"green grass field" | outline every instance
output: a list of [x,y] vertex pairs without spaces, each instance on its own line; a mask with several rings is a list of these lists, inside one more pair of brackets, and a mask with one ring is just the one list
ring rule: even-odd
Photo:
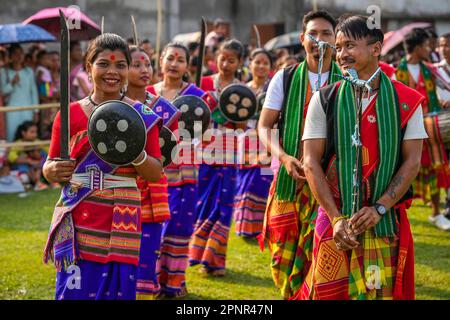
[[[0,299],[53,299],[55,279],[55,271],[52,265],[43,265],[42,260],[42,253],[47,234],[53,206],[59,196],[57,191],[49,190],[31,194],[25,198],[20,198],[16,195],[0,195]],[[222,278],[210,278],[198,272],[198,267],[189,268],[187,273],[188,299],[280,299],[278,291],[273,284],[269,270],[270,259],[267,249],[261,254],[256,240],[243,240],[231,232],[227,258],[227,275]],[[427,217],[431,210],[416,201],[414,206],[409,212],[415,243],[416,265],[416,291],[418,299],[450,299],[450,232],[441,231],[428,224]]]

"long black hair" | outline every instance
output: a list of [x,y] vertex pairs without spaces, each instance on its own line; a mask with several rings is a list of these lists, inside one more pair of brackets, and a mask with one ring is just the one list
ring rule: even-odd
[[188,48],[181,43],[179,42],[169,42],[163,49],[161,55],[163,58],[169,48],[174,48],[181,49],[185,54],[186,61],[189,66],[190,56]]
[[[174,48],[181,49],[185,54],[186,61],[187,65],[187,69],[189,67],[190,59],[189,49],[186,46],[179,42],[170,42],[164,47],[161,54],[161,58],[163,58],[167,52],[169,50],[167,49]],[[189,77],[188,73],[185,73],[182,77],[182,81],[188,82],[189,81]]]
[[[225,50],[230,50],[235,52],[239,60],[241,60],[244,56],[245,52],[245,48],[244,47],[240,41],[236,39],[231,39],[224,42],[219,46],[218,52],[219,56],[221,52]],[[235,74],[235,76],[240,82],[242,77],[242,72],[240,67],[238,67],[238,69]]]
[[272,56],[269,51],[266,50],[262,48],[257,48],[253,50],[250,55],[250,60],[253,60],[258,54],[262,54],[266,55],[269,60],[270,65],[271,69],[273,65],[273,60]]
[[335,33],[342,32],[345,36],[354,38],[355,40],[366,39],[368,44],[373,44],[379,41],[382,45],[384,38],[384,34],[382,30],[378,28],[372,28],[372,29],[368,27],[368,21],[369,17],[360,15],[353,15],[351,16],[346,14],[346,15],[341,16],[335,30]]
[[244,57],[244,47],[240,41],[236,39],[231,39],[222,43],[219,48],[219,52],[226,50],[231,50],[235,52],[239,60]]

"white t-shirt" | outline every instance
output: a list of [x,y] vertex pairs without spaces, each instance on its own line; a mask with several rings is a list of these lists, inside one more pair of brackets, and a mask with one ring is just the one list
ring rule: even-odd
[[[317,91],[312,97],[308,108],[302,140],[315,139],[325,139],[327,132],[326,115],[321,104],[319,93]],[[419,106],[408,121],[404,137],[404,140],[424,139],[428,138],[423,122],[423,116],[422,107],[420,104]],[[369,98],[363,98],[362,104],[363,112],[377,95],[374,95]]]
[[[277,72],[271,80],[266,93],[266,97],[264,103],[263,108],[279,111],[281,110],[283,102],[284,92],[283,79],[283,75],[284,69]],[[308,75],[310,86],[314,92],[315,85],[318,78],[318,74],[308,71]],[[329,71],[321,74],[321,88],[325,84],[327,80],[329,75]]]
[[41,72],[40,79],[37,79],[44,82],[48,82],[50,83],[52,82],[52,78],[51,73],[49,69],[41,65],[39,65],[36,69],[36,73],[37,75],[40,71]]
[[408,70],[409,72],[412,76],[415,83],[418,83],[420,75],[421,70],[420,65],[421,64],[407,64]]
[[[444,79],[449,83],[450,83],[450,76],[444,71],[444,67],[445,68],[450,71],[450,66],[447,62],[446,64],[445,60],[439,64],[439,72]],[[447,90],[437,86],[437,93],[440,100],[442,100],[447,101],[445,100],[450,100],[450,90]]]

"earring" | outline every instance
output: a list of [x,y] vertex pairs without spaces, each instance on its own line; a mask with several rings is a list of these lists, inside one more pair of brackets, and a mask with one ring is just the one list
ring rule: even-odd
[[127,91],[128,84],[128,80],[127,79],[124,85],[120,91],[121,94],[125,94]]
[[92,82],[92,76],[90,73],[88,76],[88,80],[91,84]]

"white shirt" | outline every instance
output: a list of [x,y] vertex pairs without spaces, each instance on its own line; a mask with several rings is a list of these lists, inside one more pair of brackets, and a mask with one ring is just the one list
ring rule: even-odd
[[[284,95],[283,76],[284,69],[277,72],[271,80],[266,93],[266,97],[264,103],[263,108],[280,111],[282,107]],[[314,91],[317,79],[318,79],[318,74],[308,71],[308,76],[310,85],[313,91]],[[321,74],[321,87],[325,84],[328,79],[329,71]]]
[[[327,132],[326,115],[321,104],[319,92],[316,92],[312,97],[308,108],[302,140],[315,139],[323,139],[327,138],[326,134]],[[407,124],[404,139],[405,140],[424,139],[428,138],[423,122],[423,117],[422,106],[420,105],[413,114]],[[363,112],[368,106],[373,98],[378,95],[374,95],[369,98],[363,98],[362,104]]]
[[206,36],[205,41],[205,45],[209,47],[212,47],[217,45],[218,44],[218,40],[220,36],[219,35],[216,31],[210,31]]
[[408,70],[412,77],[416,84],[417,83],[418,83],[420,75],[421,70],[420,65],[421,64],[407,64]]
[[[439,72],[444,79],[449,83],[450,83],[450,76],[444,71],[444,67],[445,68],[450,71],[450,66],[444,59],[438,66],[438,68]],[[437,86],[437,91],[436,89],[439,99],[440,100],[444,100],[442,101],[450,100],[450,91]]]

